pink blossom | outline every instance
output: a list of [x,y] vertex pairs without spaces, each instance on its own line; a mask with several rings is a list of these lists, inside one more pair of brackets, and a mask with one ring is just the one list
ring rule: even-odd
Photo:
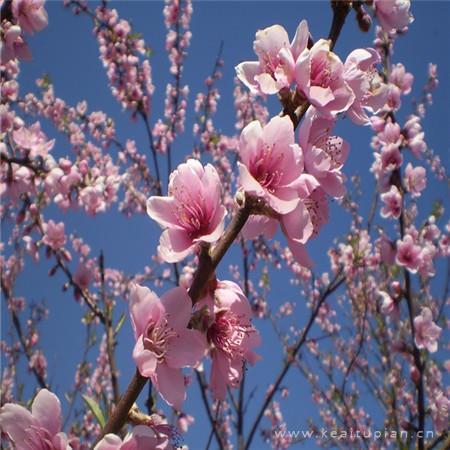
[[344,78],[355,94],[355,100],[347,112],[347,114],[354,123],[361,125],[368,125],[370,122],[367,111],[374,115],[385,105],[387,98],[387,85],[385,84],[375,68],[375,64],[380,63],[380,58],[376,50],[370,48],[365,49],[356,49],[349,54],[344,65]]
[[133,352],[133,358],[142,376],[151,378],[153,384],[167,403],[179,411],[186,396],[184,377],[181,368],[198,364],[204,353],[206,348],[204,337],[199,331],[187,328],[191,315],[192,303],[185,289],[178,287],[167,292],[160,298],[147,288],[134,284],[131,288],[129,304],[130,314],[136,342]]
[[347,111],[353,103],[355,99],[355,95],[350,87],[344,79],[344,65],[337,55],[330,50],[330,41],[323,39],[319,39],[311,49],[304,49],[296,61],[295,72],[295,80],[297,83],[297,90],[305,96],[311,104],[315,106],[321,115],[328,117],[334,117],[341,112]]
[[381,216],[384,218],[388,218],[390,217],[398,219],[400,217],[402,209],[402,197],[398,189],[395,185],[391,185],[390,189],[388,192],[381,194],[380,198],[383,201],[384,205],[380,212]]
[[383,30],[388,32],[392,30],[402,30],[410,24],[414,20],[410,12],[410,0],[374,0],[375,13]]
[[422,250],[420,246],[416,244],[414,238],[410,234],[406,234],[403,239],[397,241],[397,246],[396,263],[399,265],[404,266],[412,273],[416,273],[420,265],[421,251]]
[[53,147],[55,139],[48,141],[45,134],[41,130],[39,121],[27,128],[24,126],[17,130],[13,131],[13,139],[16,144],[23,149],[29,152],[29,157],[34,158],[39,156],[44,158]]
[[40,31],[48,25],[48,16],[44,6],[45,0],[12,0],[12,11],[13,15],[23,29],[30,34]]
[[427,307],[423,307],[420,315],[419,315],[414,318],[415,340],[416,346],[420,349],[426,348],[430,353],[436,352],[438,348],[438,344],[437,341],[441,333],[442,329],[433,322],[433,318],[431,310]]
[[299,141],[300,145],[303,150],[305,170],[315,178],[328,195],[332,197],[339,198],[345,194],[346,190],[344,184],[345,178],[341,171],[342,167],[348,156],[349,150],[348,144],[341,137],[329,135],[334,123],[334,121],[317,116],[315,107],[310,107],[307,112],[300,128],[299,135]]
[[221,203],[221,183],[216,169],[209,163],[204,168],[199,161],[190,158],[186,163],[180,164],[170,177],[168,197],[150,197],[147,202],[147,211],[150,217],[159,223],[161,227],[165,228],[161,236],[158,250],[161,257],[167,262],[176,262],[180,261],[193,251],[199,242],[213,243],[218,240],[224,230],[224,220],[226,213],[225,207]]
[[385,125],[383,130],[376,135],[379,141],[383,146],[387,146],[391,145],[398,148],[402,143],[402,138],[400,125],[398,123],[394,123],[390,120],[388,120]]
[[93,275],[91,266],[88,262],[80,261],[75,272],[73,276],[73,280],[80,289],[87,289],[93,278]]
[[434,426],[438,434],[439,433],[444,433],[448,429],[449,417],[450,405],[450,401],[447,396],[444,392],[439,390],[434,396],[434,398],[430,402],[431,415],[433,419]]
[[43,237],[42,242],[50,247],[55,251],[60,250],[64,246],[66,242],[66,238],[64,230],[64,223],[62,222],[56,224],[53,220],[49,220],[44,226],[45,233]]
[[0,44],[1,52],[1,63],[4,64],[13,59],[17,58],[21,60],[31,60],[31,53],[27,44],[23,39],[21,27],[17,25],[13,25],[3,24],[2,22],[3,32],[3,38]]
[[190,415],[185,414],[181,413],[177,420],[178,427],[182,433],[187,433],[188,431],[189,426],[193,424],[195,421],[194,417]]
[[411,92],[412,86],[414,80],[414,76],[410,73],[406,71],[404,65],[399,63],[392,67],[389,77],[389,82],[395,84],[400,90],[403,95],[407,95]]
[[382,297],[382,303],[380,309],[382,313],[383,314],[391,316],[396,320],[398,320],[400,316],[400,312],[398,306],[395,301],[387,292],[383,291],[378,291],[378,295]]
[[118,436],[112,433],[106,434],[94,448],[94,450],[168,450],[174,448],[170,444],[167,437],[161,433],[157,433],[150,427],[143,425],[137,425],[131,432],[127,434],[123,440]]
[[310,238],[316,236],[321,228],[328,220],[328,204],[325,192],[318,184],[314,177],[307,174],[302,174],[298,180],[298,194],[301,199],[296,208],[288,214],[281,215],[278,219],[264,216],[251,216],[244,227],[242,232],[245,239],[254,239],[261,234],[270,239],[273,238],[277,228],[277,220],[280,222],[281,228],[287,239],[288,246],[294,257],[297,262],[304,267],[309,268],[313,266],[313,262],[307,252],[305,245]]
[[381,155],[381,166],[382,170],[387,171],[392,171],[396,169],[400,168],[403,162],[403,156],[401,152],[397,146],[393,144],[391,144],[382,148]]
[[296,187],[290,185],[299,177],[303,170],[302,153],[300,147],[296,144],[293,125],[289,117],[285,116],[283,118],[277,117],[272,118],[268,124],[261,128],[259,121],[253,121],[244,128],[241,134],[239,148],[241,163],[238,163],[239,169],[239,183],[245,192],[264,199],[273,210],[281,214],[290,213],[297,205],[299,201]]
[[252,312],[248,300],[238,285],[230,281],[219,281],[214,292],[214,298],[209,297],[198,302],[197,308],[207,307],[211,318],[207,331],[208,342],[211,346],[212,365],[211,372],[210,387],[215,397],[221,400],[226,398],[226,386],[237,387],[241,381],[243,364],[245,360],[253,364],[259,358],[251,349],[260,344],[260,335],[251,323]]
[[427,180],[426,175],[426,171],[424,167],[419,166],[414,168],[409,162],[405,169],[405,176],[404,180],[406,189],[411,193],[412,197],[418,197],[421,195],[421,191],[425,189]]
[[[0,195],[9,197],[13,201],[17,201],[22,193],[30,193],[34,192],[33,174],[30,169],[22,165],[13,163],[9,166],[2,164],[2,181],[0,185]],[[10,173],[7,172],[11,169]]]
[[236,67],[237,77],[249,88],[252,93],[274,94],[284,87],[289,87],[294,79],[294,72],[295,62],[302,51],[306,49],[309,35],[307,21],[302,21],[299,25],[293,40],[289,44],[289,38],[285,29],[279,25],[274,25],[268,28],[257,31],[254,43],[254,50],[258,57],[259,61],[243,62]]
[[17,449],[32,450],[66,450],[71,448],[65,433],[61,432],[61,407],[59,399],[52,393],[45,389],[41,389],[34,399],[31,409],[31,413],[26,409],[19,405],[11,403],[5,404],[0,410],[0,422],[2,431],[7,434]]

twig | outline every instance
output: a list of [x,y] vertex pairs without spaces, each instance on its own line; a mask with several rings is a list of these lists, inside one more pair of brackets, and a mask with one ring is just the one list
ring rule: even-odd
[[333,49],[344,25],[346,18],[349,13],[351,8],[350,3],[344,0],[332,0],[331,5],[333,12],[333,18],[331,26],[328,37],[330,41],[330,50],[334,50]]
[[211,426],[211,435],[206,446],[207,449],[209,446],[212,434],[215,436],[220,449],[220,450],[224,450],[224,446],[220,435],[218,431],[216,426],[217,420],[213,418],[211,410],[206,394],[206,387],[203,379],[199,371],[195,370],[197,380],[201,393],[202,400],[206,410]]
[[301,336],[294,347],[291,351],[284,365],[276,379],[271,390],[266,397],[253,424],[245,446],[245,450],[249,449],[254,436],[265,411],[279,387],[292,364],[295,360],[297,354],[306,340],[309,332],[317,316],[321,306],[325,301],[334,291],[340,287],[345,280],[345,276],[341,276],[342,268],[330,283],[319,299],[315,308],[311,315],[305,328]]

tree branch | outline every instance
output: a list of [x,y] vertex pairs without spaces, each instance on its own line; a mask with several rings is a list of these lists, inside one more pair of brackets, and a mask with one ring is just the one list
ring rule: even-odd
[[320,297],[314,310],[311,315],[305,328],[301,336],[288,356],[287,360],[276,379],[271,390],[265,399],[257,415],[250,432],[245,446],[245,450],[249,449],[257,429],[264,413],[278,389],[289,369],[296,358],[296,356],[304,343],[322,305],[325,301],[334,291],[340,287],[345,280],[345,276],[342,275],[342,268],[334,278]]

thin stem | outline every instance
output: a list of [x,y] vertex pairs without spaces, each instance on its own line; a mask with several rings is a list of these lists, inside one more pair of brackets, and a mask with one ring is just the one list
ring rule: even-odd
[[245,446],[245,450],[249,449],[257,429],[266,409],[272,400],[279,387],[292,364],[295,360],[297,355],[304,343],[322,305],[328,297],[330,295],[344,283],[345,277],[341,275],[341,271],[339,271],[318,300],[317,304],[308,321],[308,322],[294,348],[290,352],[286,361],[275,381],[270,391],[267,395],[257,415],[250,432]]
[[[11,315],[12,321],[25,355],[29,363],[31,361],[32,353],[29,346],[26,341],[19,318],[13,309],[11,311]],[[37,382],[41,388],[45,388],[49,389],[49,387],[44,379],[41,374],[37,371],[35,367],[30,366],[32,372],[35,377]],[[8,303],[12,297],[12,293],[6,287],[2,281],[1,287],[7,301]]]
[[[206,410],[209,421],[211,425],[211,432],[215,437],[219,446],[220,450],[224,450],[224,445],[221,438],[216,426],[217,422],[217,419],[214,419],[209,403],[206,393],[206,388],[205,383],[200,372],[196,370],[195,372],[197,381],[200,389],[202,400]],[[211,440],[211,434],[205,447],[208,448]]]
[[156,149],[154,145],[153,136],[150,127],[147,113],[141,110],[140,109],[139,113],[143,120],[149,141],[149,146],[152,154],[153,160],[156,176],[156,187],[158,195],[162,195],[162,186],[160,173],[157,155]]
[[115,342],[115,335],[113,327],[113,310],[111,302],[107,299],[105,287],[105,281],[104,258],[103,252],[100,252],[99,263],[101,282],[100,292],[104,307],[105,321],[104,325],[106,333],[106,345],[109,367],[110,365],[110,372],[111,382],[113,390],[114,404],[118,402],[120,397],[120,393],[118,379],[118,373],[114,351],[116,343]]

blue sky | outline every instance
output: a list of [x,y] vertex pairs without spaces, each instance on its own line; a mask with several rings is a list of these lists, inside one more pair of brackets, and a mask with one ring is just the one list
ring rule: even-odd
[[[223,58],[225,62],[223,77],[218,84],[222,96],[215,122],[217,128],[227,134],[234,133],[233,87],[234,67],[241,61],[254,59],[252,44],[256,30],[277,23],[283,25],[292,37],[300,20],[307,19],[314,39],[326,36],[331,22],[331,10],[327,1],[278,2],[228,1],[195,1],[192,28],[193,36],[184,74],[184,82],[190,86],[190,100],[186,132],[174,145],[173,159],[175,164],[183,161],[192,144],[193,101],[197,92],[204,90],[203,80],[209,75],[221,41],[224,42]],[[114,118],[120,141],[133,138],[141,150],[147,148],[145,130],[141,123],[134,123],[111,96],[103,68],[98,58],[98,48],[88,17],[75,17],[58,2],[50,1],[46,5],[49,15],[49,27],[29,39],[34,60],[21,66],[21,95],[35,88],[34,80],[46,73],[50,74],[57,95],[72,105],[87,98],[89,110],[102,110]],[[428,62],[438,63],[440,85],[434,97],[434,103],[423,123],[428,145],[448,163],[450,84],[447,75],[450,71],[449,49],[450,2],[419,1],[415,2],[412,9],[415,19],[407,35],[399,39],[393,59],[403,63],[416,77],[413,93],[403,99],[404,107],[399,115],[401,121],[410,111],[409,101],[419,93],[426,80]],[[60,395],[72,385],[74,369],[83,352],[84,332],[80,322],[82,310],[69,294],[62,292],[61,287],[65,280],[59,275],[51,279],[46,275],[51,265],[42,254],[42,264],[36,265],[30,261],[17,286],[16,294],[25,296],[30,302],[45,299],[51,313],[42,332],[42,342],[47,351],[50,381],[56,393]],[[66,230],[84,236],[96,256],[103,248],[107,266],[133,273],[150,264],[160,230],[146,215],[127,219],[112,211],[91,219],[79,210],[65,215]],[[169,64],[164,50],[165,30],[162,18],[162,3],[150,1],[111,2],[122,17],[132,21],[134,30],[141,33],[154,52],[151,60],[156,91],[152,103],[152,124],[162,113]],[[362,214],[367,213],[374,184],[368,170],[373,160],[369,143],[371,132],[368,128],[357,127],[347,120],[341,120],[335,129],[351,144],[351,154],[344,170],[348,177],[356,173],[363,176]],[[280,348],[268,324],[256,321],[266,338],[260,351],[263,358],[256,369],[250,369],[249,391],[256,386],[256,399],[250,403],[247,424],[252,421],[262,395],[283,362]],[[305,426],[308,416],[316,417],[310,398],[310,387],[292,370],[285,383],[295,387],[284,411],[290,428],[297,429]],[[309,248],[319,274],[329,268],[326,252],[334,238],[342,236],[348,228],[349,218],[334,204],[331,210],[331,221]],[[305,309],[298,291],[287,283],[288,273],[273,273],[270,301],[274,309],[289,299],[300,304],[295,319],[298,326],[306,321]],[[206,440],[205,430],[209,430],[195,387],[191,387],[185,409],[197,418],[187,437],[186,441],[192,449],[203,448]],[[359,30],[351,13],[335,50],[344,59],[353,48],[371,46],[372,33],[363,34]],[[117,352],[123,390],[133,371],[131,327],[128,322],[124,325]],[[45,123],[44,128],[49,136],[58,138],[53,153],[59,156],[70,154],[70,147],[64,137],[57,135],[50,124]],[[436,198],[446,198],[445,186],[430,179],[430,188],[421,202],[428,206]],[[239,260],[228,258],[219,270],[220,277],[229,277],[227,266],[231,263],[240,264]],[[62,214],[52,208],[47,217],[61,220]],[[278,113],[279,105],[270,101],[272,115]],[[118,304],[118,315],[127,308],[124,302]],[[7,329],[7,315],[3,309],[3,330]],[[312,441],[306,448],[314,448]]]

